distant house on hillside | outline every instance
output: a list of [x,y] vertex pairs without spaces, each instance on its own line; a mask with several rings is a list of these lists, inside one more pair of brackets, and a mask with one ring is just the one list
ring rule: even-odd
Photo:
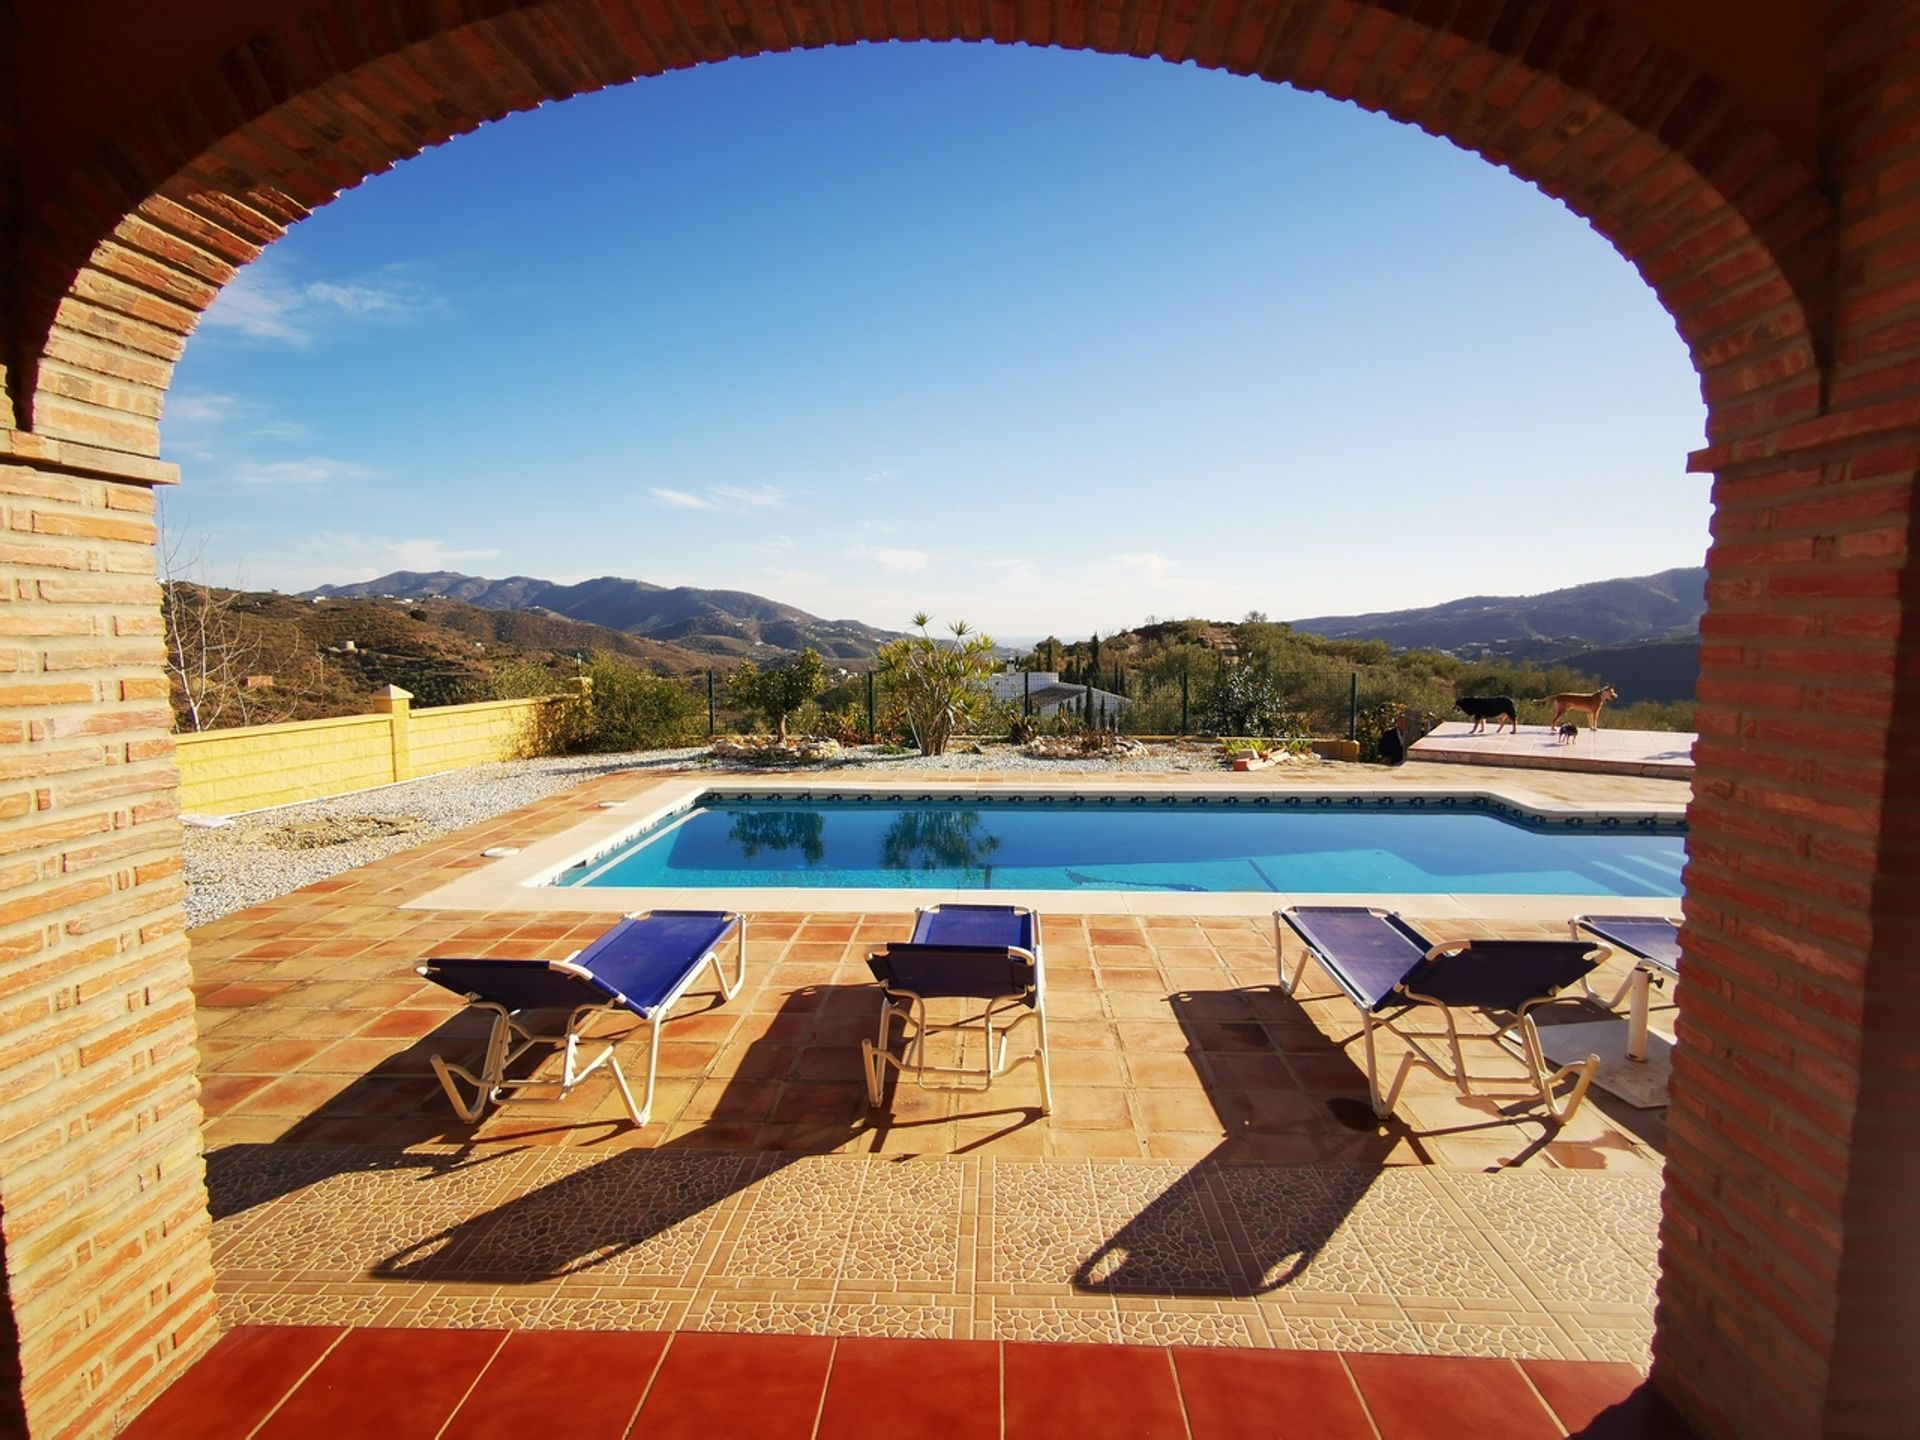
[[[987,687],[997,701],[1018,706],[1026,699],[1034,717],[1047,718],[1065,713],[1076,716],[1081,714],[1090,694],[1086,686],[1062,682],[1058,672],[1025,672],[1009,669],[989,677]],[[1095,687],[1090,692],[1095,721],[1104,715],[1110,718],[1119,716],[1131,702],[1126,697]]]

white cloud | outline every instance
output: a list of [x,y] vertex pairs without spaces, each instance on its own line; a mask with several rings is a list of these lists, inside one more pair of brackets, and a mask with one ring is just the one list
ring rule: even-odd
[[1162,588],[1174,580],[1175,563],[1158,553],[1115,554],[1101,570],[1102,578],[1115,583],[1127,583]]
[[342,321],[400,323],[439,308],[441,303],[421,286],[390,271],[377,279],[302,282],[286,273],[285,267],[269,255],[245,268],[221,291],[201,321],[208,329],[230,331],[251,339],[305,348],[313,344],[323,330]]
[[788,508],[787,493],[775,486],[743,487],[728,485],[709,486],[703,495],[687,491],[653,486],[650,491],[657,503],[667,507],[686,510],[734,514]]
[[395,569],[416,570],[456,569],[467,564],[499,557],[504,552],[494,547],[457,547],[437,539],[407,539],[381,543],[387,558],[381,563],[382,572]]
[[697,511],[712,511],[718,508],[712,501],[684,491],[655,487],[650,490],[657,504],[670,508]]
[[779,510],[787,508],[787,493],[777,487],[765,485],[751,488],[723,485],[711,487],[710,494],[720,509],[741,511],[762,510]]
[[919,573],[925,570],[928,558],[926,552],[908,548],[861,545],[852,548],[848,553],[852,558],[869,560],[890,573]]
[[165,402],[164,422],[170,427],[222,424],[232,420],[245,403],[235,395],[213,392],[187,392],[171,394]]
[[814,586],[824,583],[826,577],[815,572],[793,569],[771,568],[764,572],[767,578],[784,585],[803,586]]
[[210,483],[249,487],[300,488],[324,487],[338,481],[369,478],[377,472],[365,466],[324,456],[308,456],[274,461],[241,460],[230,463],[204,478]]
[[311,439],[312,433],[306,426],[275,414],[268,405],[251,397],[226,392],[179,390],[168,395],[162,420],[163,449],[167,455],[181,459],[213,460],[232,452],[240,440],[282,441]]

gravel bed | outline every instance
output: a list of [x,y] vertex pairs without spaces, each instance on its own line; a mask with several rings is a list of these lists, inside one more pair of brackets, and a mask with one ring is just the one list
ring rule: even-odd
[[[188,821],[184,841],[187,916],[190,928],[277,897],[355,867],[416,846],[615,770],[692,769],[728,773],[765,773],[751,765],[717,762],[697,748],[614,755],[553,757],[484,766],[348,795],[246,814],[214,826]],[[875,774],[984,771],[1044,774],[1218,772],[1223,766],[1213,747],[1150,745],[1128,757],[1042,760],[1007,747],[935,757],[884,753],[872,747],[852,748],[842,759],[811,768],[809,775],[849,770]]]
[[[368,791],[245,814],[213,826],[187,819],[184,841],[187,916],[190,928],[272,899],[344,871],[427,842],[615,770],[677,767],[696,762],[702,750],[677,750],[625,755],[551,757],[490,765],[433,776]],[[301,847],[289,839],[326,840],[328,832],[355,837]]]

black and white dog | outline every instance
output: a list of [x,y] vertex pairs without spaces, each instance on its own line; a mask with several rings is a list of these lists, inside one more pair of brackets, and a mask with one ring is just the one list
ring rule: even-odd
[[1510,725],[1517,734],[1517,712],[1515,702],[1511,696],[1493,696],[1489,697],[1460,697],[1456,703],[1457,708],[1474,721],[1470,734],[1484,733],[1486,723],[1490,718],[1496,722],[1494,733],[1499,734],[1502,725]]

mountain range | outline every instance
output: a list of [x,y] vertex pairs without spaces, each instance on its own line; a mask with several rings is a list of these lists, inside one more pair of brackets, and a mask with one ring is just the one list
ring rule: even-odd
[[1560,661],[1582,651],[1666,641],[1696,643],[1704,608],[1705,568],[1690,566],[1638,577],[1593,582],[1528,597],[1470,596],[1423,608],[1345,616],[1321,616],[1292,620],[1293,629],[1333,639],[1379,638],[1397,649],[1435,649],[1461,655],[1484,653],[1506,660]]
[[[1471,596],[1421,608],[1293,620],[1294,629],[1335,639],[1381,639],[1396,649],[1437,649],[1464,656],[1568,664],[1587,673],[1624,676],[1642,696],[1690,697],[1697,674],[1698,627],[1704,608],[1705,569],[1692,567],[1574,586],[1533,596]],[[751,592],[662,585],[610,575],[566,586],[527,575],[493,579],[449,571],[399,571],[360,583],[320,586],[300,598],[421,602],[442,600],[493,612],[552,617],[625,633],[669,648],[683,659],[655,657],[670,668],[815,648],[827,661],[859,666],[896,635],[856,620],[829,620]]]
[[399,571],[367,581],[344,585],[325,585],[301,594],[304,599],[446,599],[489,610],[545,613],[636,635],[713,657],[739,659],[812,647],[830,662],[866,661],[897,634],[851,620],[829,620],[749,592],[665,586],[609,575],[567,586],[525,575],[496,580],[448,571],[423,572]]

